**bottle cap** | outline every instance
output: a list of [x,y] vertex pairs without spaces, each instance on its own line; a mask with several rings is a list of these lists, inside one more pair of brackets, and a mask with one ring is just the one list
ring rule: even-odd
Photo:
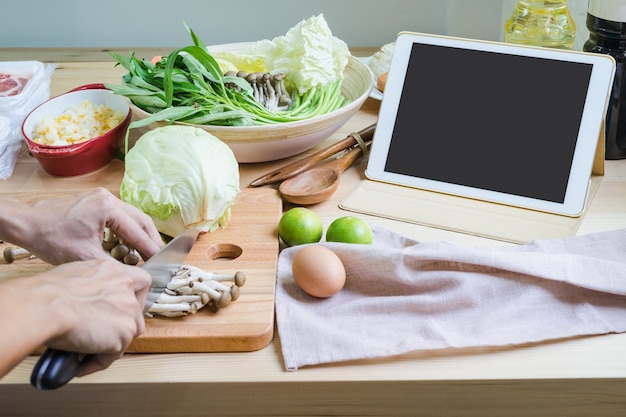
[[622,0],[589,0],[588,13],[596,17],[606,20],[618,22],[626,22],[626,3]]

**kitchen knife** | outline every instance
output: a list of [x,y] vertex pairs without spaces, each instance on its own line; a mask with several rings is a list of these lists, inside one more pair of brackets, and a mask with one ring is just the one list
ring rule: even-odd
[[[148,271],[152,278],[152,284],[147,295],[144,307],[144,313],[148,311],[166,287],[174,273],[178,270],[191,250],[199,234],[199,230],[189,229],[176,237],[143,264],[141,268]],[[93,356],[92,354],[83,354],[79,353],[47,348],[37,362],[31,374],[31,385],[40,390],[48,390],[60,388],[76,376]]]

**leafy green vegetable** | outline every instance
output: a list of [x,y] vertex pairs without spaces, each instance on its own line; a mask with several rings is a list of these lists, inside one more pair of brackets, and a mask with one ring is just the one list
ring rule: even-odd
[[[299,92],[303,93],[313,87],[323,86],[341,77],[351,55],[347,43],[333,36],[324,16],[320,14],[300,22],[288,30],[285,35],[276,37],[271,40],[263,40],[256,43],[253,52],[263,60],[266,66],[274,71],[283,73],[297,88]],[[220,57],[220,53],[216,53],[215,57]]]
[[262,125],[303,120],[330,112],[343,106],[346,100],[341,93],[342,76],[323,85],[311,88],[301,93],[297,92],[292,94],[292,104],[289,109],[281,111],[270,111],[254,99],[250,84],[241,77],[223,75],[218,63],[192,29],[186,26],[190,34],[194,44],[175,50],[155,64],[148,61],[139,59],[131,52],[129,58],[114,53],[110,54],[129,72],[122,78],[123,83],[119,85],[107,84],[106,87],[116,93],[127,97],[138,107],[153,115],[149,117],[132,122],[130,128],[146,126],[157,121],[177,121],[196,124],[231,126],[241,126]]
[[202,129],[189,126],[173,125],[151,130],[139,138],[135,145],[126,155],[124,176],[120,188],[120,196],[122,200],[136,207],[151,216],[160,232],[173,237],[190,227],[210,232],[220,227],[226,227],[230,218],[230,208],[234,202],[239,191],[239,169],[238,164],[230,148],[214,136]]

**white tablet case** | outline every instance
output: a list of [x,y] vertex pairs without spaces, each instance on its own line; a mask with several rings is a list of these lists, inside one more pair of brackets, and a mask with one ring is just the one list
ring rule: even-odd
[[[576,233],[591,200],[595,194],[604,171],[604,135],[600,134],[593,167],[593,175],[590,179],[585,207],[579,216],[567,216],[490,202],[371,180],[364,180],[339,204],[340,208],[350,211],[460,232],[500,240],[517,243],[525,243],[531,240],[570,236]],[[603,125],[598,131],[604,132]]]

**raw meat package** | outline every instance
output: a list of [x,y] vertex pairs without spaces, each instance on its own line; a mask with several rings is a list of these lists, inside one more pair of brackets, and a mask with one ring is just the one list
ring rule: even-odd
[[12,96],[20,94],[28,82],[32,78],[32,74],[28,73],[20,74],[0,73],[0,97],[5,97]]
[[22,145],[21,126],[24,119],[30,111],[50,97],[50,80],[55,67],[52,63],[46,65],[38,61],[5,61],[0,63],[0,116],[3,120],[0,130],[0,179],[6,179],[11,176]]

